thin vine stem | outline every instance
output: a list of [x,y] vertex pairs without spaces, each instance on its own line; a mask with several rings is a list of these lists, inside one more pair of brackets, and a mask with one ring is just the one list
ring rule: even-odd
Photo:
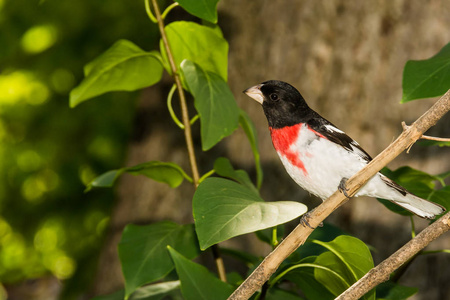
[[[178,69],[175,62],[173,55],[165,30],[164,26],[165,26],[156,0],[151,0],[152,4],[155,14],[163,45],[166,51],[172,73],[172,76],[175,82],[177,89],[179,97],[182,115],[182,121],[184,125],[184,131],[187,148],[195,187],[197,187],[199,182],[199,174],[196,159],[192,136],[190,123],[187,106],[185,94],[182,86],[180,77],[178,73]],[[149,9],[151,11],[150,6]]]
[[350,287],[350,286],[346,280],[338,273],[327,267],[320,265],[312,263],[302,263],[290,267],[285,270],[282,272],[272,280],[270,280],[269,287],[270,288],[280,280],[284,276],[289,272],[296,269],[306,267],[310,267],[324,270],[334,275],[340,280],[348,287]]
[[190,120],[190,124],[192,125],[199,119],[199,115],[198,114],[196,115]]
[[180,5],[176,2],[174,2],[165,9],[161,16],[164,21],[166,17],[171,10],[176,7]]
[[174,111],[172,105],[172,101],[173,95],[175,91],[177,88],[176,84],[173,84],[173,85],[170,91],[169,92],[167,99],[167,105],[170,115],[171,116],[173,121],[175,122],[178,127],[184,130],[185,128],[184,124],[179,120]]
[[[190,122],[185,94],[182,85],[181,80],[176,63],[165,31],[164,21],[158,6],[157,0],[151,0],[152,6],[153,6],[158,26],[165,51],[166,51],[173,79],[174,79],[179,98],[182,116],[182,122],[184,126],[184,132],[187,149],[191,168],[194,187],[198,187],[200,178],[194,148]],[[212,249],[219,277],[222,281],[226,282],[226,274],[223,260],[220,254],[219,247],[213,244]],[[147,13],[151,20],[153,15],[151,11],[149,0],[145,0]]]
[[149,0],[144,0],[145,4],[145,6],[146,12],[148,16],[153,23],[158,23],[157,19],[156,19],[151,10]]
[[199,179],[199,183],[200,183],[210,176],[214,174],[215,172],[215,170],[212,170],[206,173]]

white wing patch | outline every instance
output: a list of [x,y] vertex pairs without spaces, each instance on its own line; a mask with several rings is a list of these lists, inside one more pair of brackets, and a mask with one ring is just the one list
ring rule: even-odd
[[[346,146],[345,146],[344,142],[342,143],[345,149],[346,148],[349,152],[353,152],[361,158],[366,162],[370,161],[370,157],[365,153],[357,142],[349,137],[345,132],[339,129],[332,125],[328,124],[324,126],[326,131],[327,130],[330,134],[334,134],[337,137],[341,136],[341,139],[346,141],[350,147]],[[342,139],[343,135],[346,138]]]
[[333,133],[338,132],[336,133],[346,134],[343,131],[331,125],[324,125],[325,129],[330,132]]

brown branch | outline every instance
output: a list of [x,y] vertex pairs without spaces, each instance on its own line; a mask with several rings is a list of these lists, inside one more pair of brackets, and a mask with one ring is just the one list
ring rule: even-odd
[[182,86],[180,77],[165,31],[164,24],[164,20],[163,20],[156,0],[152,0],[152,4],[155,11],[155,15],[157,20],[158,26],[160,32],[164,47],[166,51],[172,73],[172,76],[176,84],[180,102],[182,114],[182,122],[183,120],[185,138],[187,147],[192,174],[194,185],[197,187],[199,183],[199,175],[193,143],[192,135],[185,94]]
[[[446,94],[439,99],[435,104],[407,129],[403,131],[401,135],[365,167],[348,180],[346,186],[348,190],[347,193],[351,196],[382,168],[386,165],[417,140],[427,130],[437,122],[446,112],[450,110],[450,89]],[[267,256],[263,261],[241,285],[235,291],[228,299],[233,300],[250,298],[270,277],[284,260],[300,246],[304,243],[313,230],[301,223],[280,243],[278,247]],[[308,222],[312,227],[316,227],[330,214],[347,200],[341,192],[337,191],[327,199],[310,213]]]
[[[182,114],[182,120],[184,127],[184,134],[192,173],[193,183],[196,189],[198,185],[200,176],[198,170],[192,136],[190,120],[187,107],[185,94],[182,85],[180,76],[170,46],[165,30],[164,21],[158,6],[157,0],[151,0],[154,9],[157,22],[163,43],[164,47],[166,51],[173,77],[177,88]],[[219,248],[217,245],[213,245],[213,254],[219,276],[222,281],[226,282],[226,275],[225,268],[222,257],[221,258]]]
[[410,259],[434,240],[450,229],[450,212],[449,212],[424,230],[388,258],[367,273],[359,280],[339,296],[335,300],[345,300],[358,299],[364,295],[376,286],[381,283],[388,280],[391,273],[397,269]]
[[[444,142],[450,142],[450,138],[446,138],[436,137],[425,135],[423,135],[419,138],[422,139],[435,141]],[[405,131],[406,129],[410,127],[404,122],[402,122],[402,126]],[[407,153],[409,153],[409,151],[412,145],[407,149]]]

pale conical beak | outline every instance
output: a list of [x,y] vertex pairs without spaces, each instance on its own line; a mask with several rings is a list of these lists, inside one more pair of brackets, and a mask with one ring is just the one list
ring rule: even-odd
[[261,91],[262,84],[260,84],[249,88],[244,91],[245,94],[261,104],[262,106],[264,99],[264,97]]

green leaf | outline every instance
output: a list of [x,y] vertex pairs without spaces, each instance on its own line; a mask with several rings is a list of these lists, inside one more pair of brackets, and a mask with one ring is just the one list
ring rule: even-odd
[[[303,267],[301,268],[297,268],[292,271],[287,273],[283,278],[284,279],[291,281],[296,284],[305,295],[307,299],[311,299],[330,300],[335,299],[335,296],[330,292],[319,282],[318,282],[314,276],[314,272],[315,268],[309,267]],[[303,259],[296,264],[312,264],[316,260],[316,256],[311,256]],[[289,265],[285,267],[290,267]]]
[[74,107],[84,101],[107,92],[116,91],[131,91],[150,86],[156,83],[161,79],[163,67],[160,61],[160,55],[157,51],[146,52],[131,42],[126,40],[118,40],[113,46],[100,56],[90,63],[85,66],[85,78],[78,86],[71,91],[70,96],[70,106]]
[[220,249],[222,255],[224,255],[232,257],[245,263],[248,265],[257,265],[261,262],[261,258],[250,253],[246,251],[242,251],[230,248],[222,247]]
[[418,292],[418,288],[403,286],[398,284],[391,281],[386,281],[377,286],[376,289],[377,299],[382,300],[402,300],[407,299],[412,296]]
[[198,65],[186,59],[181,65],[184,76],[189,89],[195,100],[195,107],[200,116],[201,124],[201,129],[202,147],[205,152],[216,144],[223,138],[231,134],[238,126],[239,110],[233,95],[226,82],[219,76],[209,71],[204,70]]
[[416,182],[421,182],[431,188],[435,188],[435,181],[439,179],[435,176],[431,175],[422,171],[414,169],[408,166],[404,166],[397,169],[393,171],[387,168],[382,168],[382,173],[399,184],[407,188],[406,185],[410,185],[412,187]]
[[195,16],[213,23],[217,23],[217,11],[216,7],[219,0],[177,0],[181,7],[183,7],[186,11]]
[[[166,26],[165,29],[175,61],[176,65],[180,66],[181,62],[186,59],[192,61],[200,66],[204,70],[220,75],[223,80],[227,81],[228,53],[228,44],[226,40],[214,30],[214,29],[191,22],[180,21],[178,22],[173,22]],[[168,61],[166,52],[161,39],[160,44],[161,53],[164,60]],[[170,74],[172,70],[167,70]]]
[[213,275],[203,266],[190,261],[181,254],[173,249],[172,247],[168,247],[168,249],[175,265],[176,271],[179,277],[181,284],[181,290],[185,300],[194,300],[227,299],[229,295],[233,292],[233,288],[227,283],[223,282]]
[[97,177],[88,184],[85,191],[86,192],[92,189],[92,188],[101,187],[112,187],[114,183],[117,179],[124,171],[123,169],[118,169],[120,170],[112,170],[105,173]]
[[308,238],[306,243],[297,249],[286,261],[291,262],[295,262],[304,258],[315,255],[316,256],[322,253],[327,250],[325,248],[317,244],[311,242],[311,240],[317,240],[325,242],[329,242],[341,235],[347,234],[340,228],[328,223],[324,222],[323,226],[315,229]]
[[284,290],[275,288],[272,288],[268,290],[265,300],[301,300],[304,298],[302,298],[297,295]]
[[257,183],[256,185],[259,190],[262,184],[263,178],[263,174],[258,146],[257,133],[255,127],[253,123],[249,117],[246,112],[241,109],[240,110],[239,123],[246,135],[250,143],[254,157],[255,161],[255,165],[257,178]]
[[177,164],[164,162],[154,161],[144,163],[131,167],[125,168],[125,171],[133,175],[143,175],[151,179],[161,182],[169,184],[173,188],[179,186],[182,182],[184,178],[189,179],[187,180],[192,181],[190,178]]
[[339,295],[341,293],[350,287],[352,282],[354,281],[352,274],[342,261],[337,258],[332,252],[326,251],[317,257],[314,263],[318,265],[324,266],[334,271],[340,275],[344,278],[345,282],[335,275],[325,270],[317,268],[314,269],[314,275],[317,281],[321,283],[325,287],[335,296]]
[[192,182],[192,179],[177,165],[173,163],[155,161],[151,161],[130,167],[109,171],[96,178],[87,185],[86,192],[93,188],[112,187],[119,176],[125,172],[134,175],[142,175],[159,182],[167,183],[173,188],[179,186],[182,182],[184,178]]
[[193,211],[197,235],[199,239],[200,247],[203,250],[212,245],[236,236],[275,226],[287,222],[304,214],[307,210],[306,206],[300,203],[288,201],[269,202],[265,202],[253,191],[242,185],[232,181],[220,178],[210,178],[203,181],[198,187],[193,198]]
[[[316,258],[315,263],[327,267],[340,274],[345,279],[349,286],[344,285],[334,274],[318,268],[314,269],[314,275],[317,281],[323,284],[333,295],[338,296],[351,285],[367,273],[374,265],[372,257],[368,247],[363,242],[356,238],[344,235],[338,237],[330,242],[313,241],[329,250],[321,254]],[[375,295],[373,291],[364,296],[363,299],[375,299]]]
[[440,181],[442,182],[443,181],[448,177],[450,177],[450,171],[448,171],[441,174],[437,175],[436,174],[436,178]]
[[417,99],[433,97],[442,95],[450,89],[450,43],[441,49],[441,51],[429,59],[418,61],[411,60],[406,63],[403,74],[403,90],[402,103]]
[[180,280],[174,281],[162,282],[150,285],[139,288],[131,295],[130,300],[157,300],[162,299],[172,294],[176,291],[180,289]]
[[217,174],[223,177],[226,177],[234,180],[240,183],[256,193],[256,194],[260,194],[252,183],[247,173],[243,170],[235,170],[228,159],[223,157],[218,157],[214,164],[214,169]]
[[[162,282],[142,287],[137,289],[128,299],[131,300],[159,300],[174,293],[174,292],[180,288],[180,283],[177,279],[177,281]],[[125,296],[125,290],[122,290],[108,295],[100,296],[94,298],[91,300],[123,300]]]
[[177,249],[186,256],[190,258],[194,258],[199,254],[197,241],[195,235],[194,229],[192,225],[181,225],[171,222],[162,222],[144,226],[131,225],[127,225],[124,230],[121,240],[118,247],[119,255],[125,280],[125,289],[127,297],[133,293],[136,289],[144,284],[153,282],[162,278],[170,272],[173,268],[172,262],[166,248],[169,245]]
[[450,211],[450,185],[446,186],[441,189],[432,191],[427,199],[428,200],[439,204],[443,206],[444,206],[447,211]]

